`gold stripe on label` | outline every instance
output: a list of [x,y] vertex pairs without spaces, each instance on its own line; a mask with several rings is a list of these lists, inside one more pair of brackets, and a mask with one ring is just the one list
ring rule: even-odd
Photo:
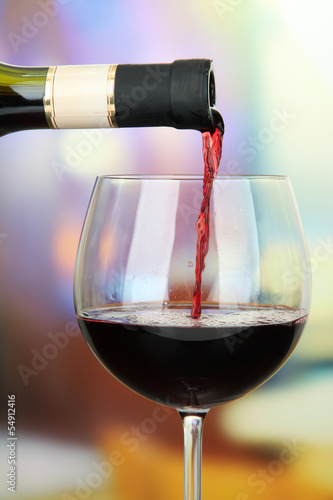
[[48,70],[45,87],[45,94],[43,99],[44,109],[46,117],[47,122],[49,127],[54,129],[58,128],[55,121],[54,93],[54,82],[55,74],[58,66],[51,66]]
[[115,117],[116,113],[115,98],[114,92],[115,88],[115,79],[117,64],[115,65],[110,65],[108,72],[107,81],[107,103],[108,121],[111,128],[118,128]]

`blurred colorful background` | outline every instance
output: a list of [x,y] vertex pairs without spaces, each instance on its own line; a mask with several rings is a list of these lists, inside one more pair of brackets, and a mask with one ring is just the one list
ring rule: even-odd
[[[221,171],[226,174],[285,174],[291,177],[307,237],[313,275],[313,302],[310,320],[299,346],[285,367],[265,386],[237,402],[210,411],[205,423],[203,454],[203,499],[218,500],[282,499],[321,500],[333,499],[333,286],[333,272],[332,53],[331,0],[171,0],[167,2],[98,0],[0,0],[0,60],[9,64],[43,66],[67,64],[171,62],[180,58],[213,58],[217,90],[217,104],[224,117],[226,130]],[[6,500],[14,497],[8,489],[7,395],[15,395],[17,439],[17,500],[85,499],[100,500],[139,500],[183,498],[182,433],[179,415],[136,395],[116,382],[95,359],[77,330],[72,297],[73,270],[80,231],[96,175],[118,173],[202,173],[201,139],[198,132],[161,129],[89,131],[28,131],[7,136],[0,139],[0,292],[1,366],[0,497]]]

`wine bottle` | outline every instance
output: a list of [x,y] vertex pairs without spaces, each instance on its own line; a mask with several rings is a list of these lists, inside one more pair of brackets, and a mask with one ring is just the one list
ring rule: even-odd
[[41,67],[25,67],[0,64],[0,136],[20,130],[49,128],[53,129],[84,128],[170,126],[179,129],[193,129],[205,131],[223,127],[223,119],[215,107],[215,81],[212,61],[208,59],[186,59],[167,64],[143,64],[85,65]]

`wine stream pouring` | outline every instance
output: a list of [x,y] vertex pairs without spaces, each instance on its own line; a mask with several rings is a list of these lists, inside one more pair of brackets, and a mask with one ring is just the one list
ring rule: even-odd
[[22,130],[47,128],[56,129],[139,127],[150,127],[167,126],[179,129],[191,129],[214,132],[217,127],[223,133],[223,120],[215,105],[215,80],[212,61],[208,59],[185,59],[166,64],[141,64],[85,65],[42,67],[28,67],[14,66],[0,63],[0,136],[13,132]]

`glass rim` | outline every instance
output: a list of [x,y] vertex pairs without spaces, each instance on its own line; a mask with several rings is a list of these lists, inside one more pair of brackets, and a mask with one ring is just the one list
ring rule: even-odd
[[[97,176],[96,180],[143,180],[170,180],[182,181],[180,180],[189,181],[204,181],[204,175],[196,174],[108,174],[106,175]],[[276,175],[255,174],[253,175],[218,175],[215,177],[208,178],[219,181],[248,180],[270,180],[274,181],[281,180],[289,180],[289,176],[285,175],[276,174]]]

